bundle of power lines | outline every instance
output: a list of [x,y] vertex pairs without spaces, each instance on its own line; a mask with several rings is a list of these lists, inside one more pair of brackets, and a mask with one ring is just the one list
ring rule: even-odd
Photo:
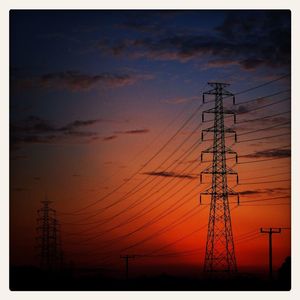
[[[203,144],[211,139],[200,140],[200,130],[203,124],[200,117],[205,104],[199,104],[178,128],[142,165],[125,180],[106,194],[82,207],[68,212],[57,212],[64,229],[62,234],[63,238],[63,244],[68,247],[74,245],[85,248],[77,252],[69,249],[66,254],[77,259],[84,258],[102,265],[128,251],[135,251],[137,247],[158,238],[162,235],[173,230],[197,217],[207,208],[208,204],[199,207],[198,197],[200,192],[205,190],[211,183],[207,182],[199,186],[199,181],[193,180],[199,173],[201,163],[199,157]],[[235,104],[234,109],[237,115],[236,130],[242,124],[251,124],[251,128],[257,122],[264,121],[283,116],[288,116],[274,125],[241,132],[237,141],[231,145],[245,144],[256,141],[271,141],[278,138],[289,137],[290,131],[289,109],[253,118],[249,117],[244,120],[240,117],[256,111],[264,112],[269,108],[283,103],[287,103],[290,99],[290,90],[281,90]],[[201,249],[197,248],[184,251],[162,252],[208,227],[205,221],[202,225],[183,235],[176,234],[178,238],[171,242],[146,253],[140,253],[139,257],[171,257],[191,255],[200,255]],[[238,186],[258,184],[280,183],[290,179],[274,179],[268,180],[268,178],[288,174],[280,171],[278,173],[264,176],[242,176]],[[191,103],[187,103],[183,109],[176,116],[149,144],[138,153],[130,163],[145,155],[145,151],[154,149],[154,145],[164,133],[173,128],[189,107]],[[287,199],[287,195],[280,197],[269,197],[257,200],[241,199],[240,207],[247,206],[289,205],[289,202],[277,202],[277,200]],[[255,158],[257,151],[253,153],[248,153],[238,156],[244,158],[236,165],[257,164],[267,161],[288,158],[288,155],[261,159],[243,159],[251,156]],[[285,79],[289,79],[289,74],[239,92],[234,95],[239,96],[254,91],[259,91],[264,87]],[[236,238],[237,244],[256,238],[258,234],[252,230]],[[168,224],[161,225],[149,234],[143,233],[147,228],[168,220]],[[123,242],[142,231],[143,237],[127,243],[124,247]],[[290,149],[290,143],[289,138],[287,143],[276,148],[272,148],[262,151]],[[239,111],[240,106],[256,104],[253,108]],[[284,130],[280,134],[268,134],[268,130]],[[153,169],[147,170],[156,160],[160,161]],[[114,234],[119,228],[125,232],[118,235]],[[182,138],[170,151],[172,143]],[[257,137],[251,137],[256,132],[264,135]],[[231,202],[234,206],[231,210],[236,209],[236,202]],[[111,251],[112,247],[117,247],[117,251]],[[283,98],[273,100],[277,95]],[[142,174],[142,180],[135,182]],[[133,227],[125,231],[126,226]],[[118,174],[113,174],[106,181]],[[130,182],[132,187],[127,189]],[[262,101],[267,103],[258,105]],[[184,211],[181,215],[175,214]],[[147,219],[150,214],[154,216]]]

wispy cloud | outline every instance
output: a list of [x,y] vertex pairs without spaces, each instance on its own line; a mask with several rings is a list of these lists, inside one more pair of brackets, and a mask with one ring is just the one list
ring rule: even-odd
[[[10,125],[10,137],[12,150],[19,149],[21,145],[28,144],[53,144],[63,142],[81,142],[90,140],[98,137],[98,132],[86,130],[86,129],[99,123],[110,122],[115,122],[111,119],[101,119],[75,120],[62,126],[56,126],[48,120],[35,116],[30,116],[23,120]],[[122,121],[116,121],[116,123],[120,123]]]
[[245,190],[243,191],[242,191],[237,192],[241,195],[252,195],[262,193],[264,192],[261,190]]
[[102,139],[104,141],[108,141],[116,139],[120,135],[132,135],[145,134],[149,132],[151,130],[147,129],[132,129],[134,130],[117,131],[115,131],[113,135],[107,136]]
[[153,76],[146,74],[142,74],[108,73],[110,72],[96,74],[95,75],[83,73],[79,71],[67,70],[68,71],[63,71],[44,74],[37,77],[25,78],[19,78],[14,81],[16,88],[20,89],[24,89],[37,88],[44,89],[67,90],[75,92],[78,91],[86,91],[96,87],[111,88],[116,88],[131,85],[138,81],[145,80],[149,80],[153,78]]
[[149,132],[149,129],[133,129],[135,130],[119,131],[115,131],[115,134],[144,134]]
[[117,135],[110,135],[112,136],[107,136],[102,139],[104,141],[108,141],[113,140],[117,138]]
[[291,155],[291,149],[270,149],[268,150],[258,151],[252,154],[245,155],[242,157],[255,158],[277,158],[290,157]]
[[154,172],[156,171],[152,171],[150,172],[145,172],[142,174],[147,175],[154,176],[167,177],[171,177],[187,179],[194,179],[198,177],[190,174],[181,174],[173,172],[164,171]]
[[285,193],[290,191],[290,188],[274,187],[275,188],[259,189],[253,189],[249,190],[239,191],[238,192],[240,195],[249,196],[257,194],[269,194],[269,195],[281,193]]

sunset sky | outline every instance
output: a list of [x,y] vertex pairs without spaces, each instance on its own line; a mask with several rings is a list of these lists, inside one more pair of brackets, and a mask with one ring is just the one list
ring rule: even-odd
[[[259,232],[261,227],[290,227],[290,11],[206,11],[10,11],[10,226],[11,264],[20,265],[37,264],[34,247],[35,243],[37,210],[46,196],[51,202],[61,224],[63,248],[66,262],[72,261],[76,266],[106,266],[112,270],[124,269],[120,254],[134,254],[147,255],[132,262],[139,275],[148,270],[159,273],[203,268],[210,197],[204,197],[200,206],[198,194],[212,183],[209,175],[204,176],[204,183],[200,184],[199,173],[209,165],[212,156],[205,154],[203,164],[199,161],[201,152],[212,145],[212,134],[207,134],[201,143],[201,130],[213,125],[208,115],[201,125],[202,112],[214,106],[211,101],[197,109],[202,102],[202,93],[211,89],[206,82],[217,81],[229,83],[228,91],[236,94],[236,107],[229,98],[223,100],[226,108],[237,113],[237,125],[231,116],[225,119],[226,126],[234,128],[238,136],[237,143],[229,133],[225,143],[240,155],[237,165],[229,154],[227,163],[239,173],[239,186],[234,178],[228,177],[229,186],[240,192],[240,206],[236,207],[236,198],[230,196],[232,224],[238,268],[242,270],[256,269],[268,270],[268,236]],[[290,229],[273,236],[274,268],[278,268],[290,253]]]

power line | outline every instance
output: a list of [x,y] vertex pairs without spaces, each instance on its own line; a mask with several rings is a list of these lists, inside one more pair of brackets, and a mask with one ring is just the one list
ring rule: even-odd
[[249,204],[243,205],[239,205],[243,207],[246,206],[250,206],[254,207],[257,206],[255,207],[262,206],[277,206],[288,205],[292,205],[289,203],[273,203],[275,204],[271,203],[273,204],[251,204],[247,205]]
[[[155,234],[155,236],[157,236],[171,230],[177,226],[187,221],[188,220],[197,213],[198,213],[204,209],[206,208],[204,208],[199,211],[195,212],[191,215],[190,213],[195,210],[194,209],[190,210],[180,217],[175,220],[171,223],[159,229]],[[171,213],[173,212],[182,206],[182,205],[187,203],[192,199],[199,193],[197,192],[198,193],[194,194],[183,203],[179,206],[171,211]],[[160,217],[150,224],[151,225],[155,223],[164,217],[170,214],[167,209],[167,214],[163,215],[161,213]],[[137,242],[141,244],[153,238],[154,237],[154,233],[153,236],[149,236],[144,240]],[[119,237],[108,241],[112,242],[120,240],[120,237]],[[125,251],[133,247],[133,245],[128,247],[121,250],[121,251]],[[113,245],[111,244],[109,245],[105,245],[105,247]],[[103,254],[111,254],[109,252]],[[184,198],[189,194],[189,193],[184,196]],[[129,233],[130,236],[133,233]],[[98,252],[95,254],[100,254]],[[177,202],[175,204],[179,202],[177,200]],[[148,227],[148,223],[147,226],[145,227]]]
[[[113,227],[109,230],[110,232],[113,228],[114,229],[121,227],[119,226],[126,225],[131,222],[134,221],[139,218],[150,212],[154,209],[165,203],[166,200],[170,199],[170,197],[166,198],[164,202],[160,202],[157,206],[151,207],[153,208],[148,209],[149,207],[157,202],[165,195],[170,191],[174,191],[173,188],[174,187],[178,184],[177,183],[170,188],[164,194],[159,197],[153,202],[149,203],[151,204],[147,206],[140,211],[134,216],[124,221]],[[106,223],[109,221],[110,221],[116,217],[114,216],[118,216],[122,213],[126,211],[126,208],[120,212],[112,217],[107,219],[100,224],[101,225]],[[157,191],[155,191],[151,194],[146,197],[147,198],[142,198],[142,201],[144,201],[157,193],[158,189]],[[172,181],[177,178],[172,178],[167,184],[167,185]],[[187,184],[182,187],[184,188],[191,183],[191,182]],[[181,187],[179,191],[183,189]],[[196,165],[193,170],[197,167]],[[188,167],[189,167],[188,165],[185,169]],[[82,233],[84,232],[86,231],[82,231]],[[163,187],[164,188],[166,185]]]
[[286,97],[286,98],[279,100],[275,102],[254,108],[253,109],[240,112],[237,112],[237,115],[239,115],[255,111],[268,107],[278,104],[282,103],[292,98],[288,97]]
[[[147,165],[156,157],[160,154],[162,150],[166,148],[166,147],[177,135],[191,120],[197,113],[200,109],[201,109],[202,105],[202,103],[183,124],[175,133],[148,161],[139,169],[130,176],[129,179],[130,180],[136,176]],[[61,212],[61,214],[71,215],[77,212],[79,212],[87,209],[95,205],[101,201],[105,199],[120,189],[128,183],[124,182],[118,186],[110,192],[94,202],[86,206],[76,210],[70,213],[67,213]],[[250,91],[267,85],[282,79],[286,77],[290,76],[290,73],[285,75],[278,78],[265,83],[236,93],[236,95],[239,95]]]
[[289,111],[278,113],[271,115],[263,117],[259,117],[254,119],[250,119],[237,122],[236,124],[239,124],[251,122],[255,121],[262,120],[272,117],[274,117],[285,114],[292,112],[289,109]]
[[[289,120],[288,122],[285,122],[270,126],[270,127],[265,128],[261,128],[253,130],[239,134],[239,136],[247,135],[250,134],[255,133],[260,131],[264,131],[276,128],[281,126],[284,125],[290,124]],[[281,128],[277,128],[280,129],[291,129],[288,127],[283,127]],[[233,144],[241,142],[244,142],[242,141],[235,141]],[[210,139],[204,140],[206,141],[210,141],[214,139],[212,138]]]
[[268,161],[274,160],[281,159],[289,158],[290,160],[290,157],[274,157],[276,158],[271,158],[259,160],[252,161],[238,162],[239,165],[242,164],[254,163],[258,163]]
[[237,141],[237,143],[240,143],[252,141],[263,140],[276,137],[286,136],[287,134],[288,133],[284,133],[282,134],[278,134],[270,136],[268,136],[257,138],[249,139],[245,140]]
[[284,175],[291,174],[291,172],[280,172],[280,173],[269,175],[263,176],[253,177],[243,178],[243,180],[248,180],[257,179],[266,178],[273,177],[281,175]]
[[274,197],[262,199],[250,200],[245,200],[240,202],[241,204],[245,203],[256,202],[271,201],[281,199],[285,199],[288,197],[286,196],[280,196],[278,197]]
[[[139,227],[132,231],[119,237],[113,239],[108,242],[111,242],[118,241],[123,239],[153,224],[159,221],[185,204],[193,198],[189,198],[178,206],[172,209],[171,208],[178,203],[179,203],[188,195],[198,187],[196,186],[190,191],[178,200],[172,205],[165,210],[163,211],[155,218],[145,223]],[[82,244],[91,240],[97,239],[98,237],[102,236],[102,233],[94,236],[85,240],[80,242],[82,246]],[[172,197],[178,193],[177,190],[175,193],[170,196],[171,197]]]
[[[126,163],[129,164],[136,160],[139,156],[145,152],[149,147],[150,146],[155,143],[155,142],[170,126],[177,121],[190,104],[191,103],[186,103],[186,104],[180,112],[169,122],[165,128],[156,135],[152,141],[145,146],[142,150],[135,154],[131,160]],[[109,179],[113,177],[118,174],[119,174],[119,170],[118,170],[110,176],[106,177],[101,183],[103,184],[105,182]],[[202,90],[204,88],[203,86]]]
[[[196,233],[201,231],[206,228],[208,224],[207,223],[205,224],[199,228],[187,234],[172,242],[159,248],[154,250],[151,252],[149,253],[152,254],[158,252],[176,244],[190,237]],[[231,211],[237,208],[235,207],[231,209]]]
[[[121,250],[124,251],[133,248],[142,244],[164,233],[174,229],[174,228],[188,220],[192,217],[199,213],[199,211],[197,211],[195,213],[195,209],[194,207],[186,213],[181,217],[178,219],[177,219],[167,226],[157,231],[151,235],[146,238],[131,245]],[[207,207],[203,207],[203,209],[199,210],[201,211]],[[192,215],[191,212],[194,212]]]
[[240,242],[248,240],[254,238],[252,237],[256,237],[260,235],[259,234],[256,229],[256,232],[254,232],[250,234],[244,236],[240,238],[236,238],[235,241],[236,243],[240,243]]
[[[103,222],[104,223],[103,224],[108,222],[106,221],[110,221],[117,216],[118,216],[124,212],[128,211],[128,209],[131,209],[137,206],[135,201],[135,203],[130,205],[126,208],[120,212],[119,212],[112,217],[101,222]],[[183,153],[183,160],[187,157],[196,149],[195,146],[199,145],[201,142],[196,141],[189,150],[192,150],[186,153]],[[137,201],[138,202],[137,204],[141,203],[145,200],[149,198],[153,195],[157,193],[156,192],[160,190],[161,188],[155,191],[151,194],[146,197],[146,199],[142,197],[142,198]],[[174,176],[165,186],[164,184],[163,188],[171,183],[175,178]],[[182,172],[186,171],[189,166],[188,166],[184,168]],[[168,168],[174,164],[176,162],[172,162],[168,167]],[[90,218],[95,216],[98,215],[99,212],[97,212],[97,213],[90,217]],[[161,180],[159,184],[163,182],[166,177],[164,177],[163,180]],[[176,166],[180,164],[180,162],[179,161],[176,165]],[[91,222],[89,223],[84,223],[86,224],[90,224]],[[96,222],[92,222],[93,225]],[[88,218],[84,218],[83,220],[87,219]],[[179,158],[182,158],[182,154],[181,157]],[[102,224],[102,223],[100,224],[101,226]],[[98,221],[97,224],[99,223]],[[191,172],[190,170],[189,172]],[[179,174],[181,174],[180,172]],[[84,224],[83,222],[82,224]]]
[[[180,127],[167,141],[151,158],[147,160],[145,164],[130,176],[129,179],[130,180],[136,176],[138,174],[155,158],[164,150],[167,146],[179,133],[196,115],[200,110],[204,104],[200,104],[197,108],[191,115]],[[128,181],[126,181],[121,184],[114,189],[113,190],[102,197],[93,202],[86,206],[76,210],[71,213],[62,213],[61,211],[61,214],[67,214],[65,215],[72,214],[85,210],[95,205],[101,201],[105,199],[120,189],[127,184]]]
[[[149,182],[142,186],[140,185],[143,184],[149,177],[149,176],[145,179],[144,179],[135,186],[128,192],[126,193],[120,198],[116,201],[98,210],[95,214],[87,216],[81,220],[86,220],[98,215],[100,213],[118,204],[142,189],[143,188],[158,179],[156,178],[151,178]],[[201,126],[201,124],[200,124],[196,126],[196,127],[184,140],[180,145],[176,147],[174,151],[157,167],[153,170],[155,171],[159,170],[163,165],[165,163],[186,143],[189,139]],[[172,162],[167,168],[168,168],[174,164],[176,162]],[[181,154],[185,156],[185,153]],[[82,213],[85,214],[87,213]]]
[[262,237],[258,235],[258,234],[254,236],[249,238],[250,239],[247,239],[240,241],[237,242],[238,246],[240,244],[247,243],[253,240],[259,239]]
[[289,73],[287,74],[286,74],[273,80],[271,80],[262,84],[245,90],[235,93],[235,95],[240,95],[240,94],[248,92],[253,90],[256,89],[266,86],[270,84],[281,80],[290,76],[291,74]]
[[250,134],[255,133],[261,131],[267,130],[279,127],[280,126],[290,124],[289,120],[288,122],[279,123],[266,128],[262,128],[246,132],[242,133],[239,134],[239,136],[247,135]]
[[244,102],[234,104],[237,105],[242,105],[255,101],[261,100],[267,98],[268,98],[279,95],[280,94],[291,91],[291,89],[285,89],[287,90],[282,90],[278,92],[271,94],[266,95],[261,97],[251,99]]
[[239,185],[246,185],[250,184],[248,185],[256,184],[260,184],[273,183],[286,182],[290,182],[290,179],[285,179],[287,180],[277,180],[271,181],[257,182],[243,183],[239,183]]

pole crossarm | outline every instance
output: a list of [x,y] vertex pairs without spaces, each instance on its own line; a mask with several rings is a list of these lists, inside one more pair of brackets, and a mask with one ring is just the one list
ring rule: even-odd
[[[228,128],[224,127],[224,130],[223,128],[222,132],[227,133],[233,133],[235,138],[235,142],[237,142],[237,134],[235,130],[231,128]],[[204,132],[211,132],[215,133],[217,131],[214,127],[210,127],[210,128],[203,129],[201,135],[201,140],[204,141]]]
[[269,227],[271,228],[260,228],[260,233],[267,234],[269,235],[269,277],[271,281],[273,278],[273,268],[272,259],[273,255],[272,244],[272,236],[273,234],[277,234],[281,233],[282,229],[283,228],[275,228]]
[[125,263],[125,269],[126,281],[129,277],[129,261],[130,259],[134,259],[138,257],[142,257],[142,255],[131,254],[128,254],[124,255],[120,255],[120,258],[123,259],[124,259]]
[[[231,154],[235,155],[236,160],[235,158],[236,163],[238,163],[238,155],[236,151],[234,151],[229,147],[225,146],[225,147],[224,151],[221,151],[220,154]],[[202,151],[201,152],[201,162],[203,162],[204,153],[205,154],[214,154],[216,150],[215,151],[214,147],[210,147]],[[227,168],[228,170],[228,167]]]
[[277,233],[281,233],[282,228],[270,228],[266,229],[262,228],[260,230],[261,233],[270,233],[268,234],[272,233],[270,234]]
[[[202,112],[202,122],[205,122],[205,113],[207,113],[216,114],[217,112],[215,108],[211,108],[213,109],[209,109]],[[233,110],[228,110],[224,109],[223,114],[233,115],[234,119],[234,124],[236,124],[236,112],[232,111]]]
[[236,179],[238,185],[239,181],[238,173],[231,168],[227,166],[226,169],[222,170],[214,170],[212,166],[207,167],[207,168],[200,172],[200,182],[202,185],[203,181],[203,174],[220,175],[236,175]]

